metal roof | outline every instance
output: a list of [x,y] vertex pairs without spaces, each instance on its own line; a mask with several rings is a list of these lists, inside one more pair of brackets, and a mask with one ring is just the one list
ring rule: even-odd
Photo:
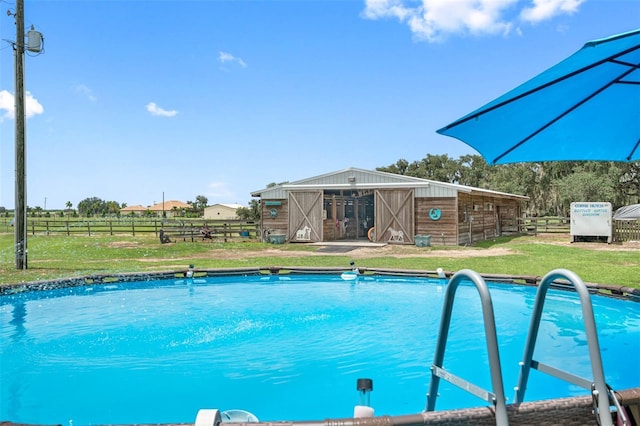
[[455,196],[457,192],[464,192],[468,193],[477,192],[493,196],[498,196],[528,200],[526,196],[511,194],[479,188],[419,178],[379,171],[373,171],[352,167],[349,168],[279,185],[252,192],[250,196],[273,199],[286,199],[289,191],[298,190],[329,189],[339,190],[382,189],[416,188],[416,196],[422,197],[449,196]]

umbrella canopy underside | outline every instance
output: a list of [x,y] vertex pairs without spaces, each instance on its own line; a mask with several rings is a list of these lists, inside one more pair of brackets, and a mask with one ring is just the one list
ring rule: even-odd
[[638,30],[587,43],[583,48],[568,58],[500,97],[436,132],[456,138],[480,152],[490,164],[542,161],[585,160],[629,161],[640,160],[640,34]]

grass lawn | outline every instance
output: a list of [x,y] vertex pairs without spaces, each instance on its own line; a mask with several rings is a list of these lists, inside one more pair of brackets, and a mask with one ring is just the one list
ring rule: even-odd
[[16,271],[13,234],[0,234],[0,284],[5,284],[119,272],[147,272],[185,269],[191,262],[201,269],[283,266],[296,267],[347,267],[352,259],[361,267],[425,270],[434,270],[439,267],[449,271],[470,269],[483,273],[542,276],[555,268],[564,268],[575,271],[585,282],[622,285],[640,289],[640,244],[569,243],[569,235],[553,235],[505,237],[479,243],[473,247],[447,247],[443,246],[425,247],[390,245],[383,247],[358,248],[345,253],[326,253],[319,251],[320,247],[304,244],[273,245],[245,240],[224,243],[215,241],[183,242],[161,245],[156,237],[146,235],[133,237],[129,235],[111,236],[29,236],[28,270]]

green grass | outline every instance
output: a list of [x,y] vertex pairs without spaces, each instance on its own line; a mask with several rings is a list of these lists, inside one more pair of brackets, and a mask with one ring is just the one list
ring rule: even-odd
[[[239,240],[235,242],[180,242],[161,246],[155,237],[149,235],[135,236],[128,235],[112,236],[31,236],[28,240],[29,253],[27,270],[21,271],[15,269],[13,234],[0,234],[0,284],[16,283],[118,272],[144,272],[183,269],[191,262],[201,269],[280,266],[299,267],[346,267],[352,259],[350,253],[327,255],[316,253],[319,247],[300,244],[273,245]],[[424,248],[412,246],[394,247],[390,250],[373,251],[369,257],[355,259],[361,267],[425,270],[434,270],[439,267],[449,271],[470,269],[483,273],[541,276],[556,268],[566,268],[578,274],[585,282],[623,285],[640,289],[640,247],[598,243],[575,245],[566,244],[569,235],[558,235],[551,238],[525,236],[481,242],[474,247],[449,247],[439,246]],[[286,253],[286,257],[269,254],[274,250]],[[502,253],[495,256],[496,249]]]

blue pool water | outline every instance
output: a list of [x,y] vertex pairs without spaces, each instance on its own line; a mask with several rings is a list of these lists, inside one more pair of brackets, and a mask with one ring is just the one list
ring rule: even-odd
[[[366,377],[374,380],[371,402],[377,414],[411,414],[424,410],[444,294],[444,281],[422,278],[362,277],[357,281],[344,281],[338,276],[307,276],[281,277],[227,277],[100,285],[0,296],[0,419],[29,423],[93,424],[122,423],[193,422],[200,408],[243,409],[252,412],[261,420],[308,420],[351,416],[358,401],[356,379]],[[592,296],[607,382],[616,390],[640,386],[640,357],[640,303]],[[534,358],[588,379],[592,378],[578,297],[573,294],[550,289]],[[480,303],[476,288],[462,283],[457,291],[444,366],[451,372],[491,391]],[[496,319],[506,394],[512,400],[536,288],[490,283]],[[584,390],[532,370],[526,400],[585,395]],[[484,401],[441,381],[437,410],[487,405]]]

